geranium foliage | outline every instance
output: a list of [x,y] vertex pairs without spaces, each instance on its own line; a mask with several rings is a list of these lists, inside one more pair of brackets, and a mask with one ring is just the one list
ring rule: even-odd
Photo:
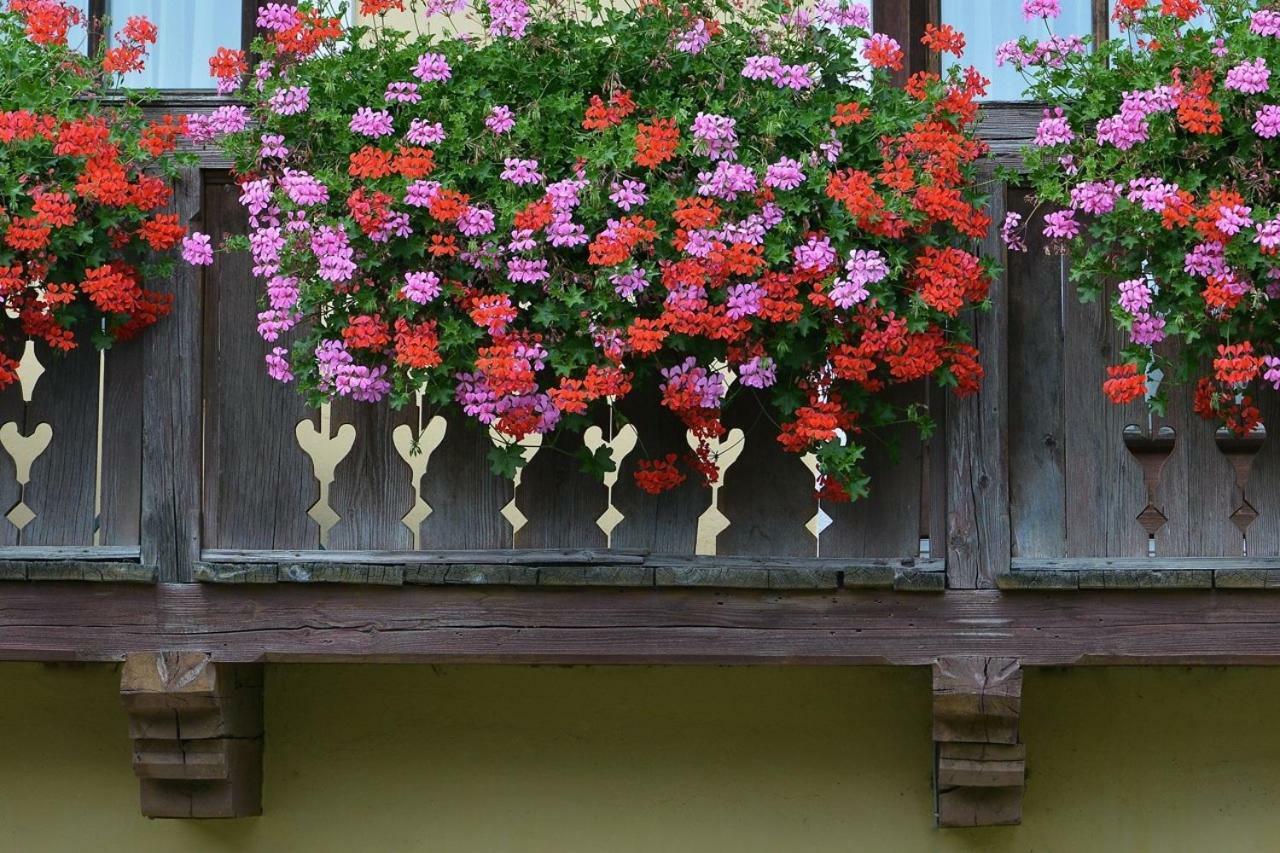
[[[1280,149],[1280,99],[1272,70],[1280,68],[1280,5],[1238,0],[1118,0],[1113,19],[1121,36],[1091,51],[1084,40],[1064,38],[1004,45],[1000,58],[1025,67],[1031,82],[1030,95],[1050,104],[1026,159],[1037,197],[1053,210],[1046,217],[1046,235],[1072,251],[1072,274],[1085,298],[1096,297],[1105,281],[1116,282],[1109,309],[1130,340],[1122,361],[1099,378],[1113,401],[1127,403],[1147,396],[1155,378],[1196,382],[1195,411],[1242,434],[1258,426],[1257,387],[1280,388],[1280,202],[1275,165]],[[1056,15],[1057,2],[1028,3],[1028,15]],[[1150,399],[1158,411],[1166,404],[1167,380]],[[1004,233],[1017,246],[1020,222],[1009,221]]]
[[[974,182],[975,162],[986,149],[971,133],[984,81],[974,72],[915,76],[904,89],[888,79],[904,60],[900,44],[870,32],[867,8],[826,0],[810,11],[781,4],[643,3],[628,8],[554,3],[364,2],[364,12],[412,11],[425,35],[377,24],[344,32],[336,8],[266,6],[259,17],[261,62],[244,87],[248,106],[190,119],[197,139],[219,138],[234,156],[253,230],[246,241],[268,290],[258,330],[275,345],[267,360],[272,376],[297,383],[316,402],[334,396],[458,407],[503,438],[494,468],[514,472],[522,438],[532,433],[577,433],[611,403],[647,386],[704,444],[693,455],[645,460],[636,481],[653,492],[715,471],[707,440],[724,434],[721,412],[734,394],[758,395],[789,451],[817,454],[831,498],[864,492],[859,432],[906,419],[925,422],[921,409],[888,404],[886,387],[930,378],[971,393],[982,375],[959,314],[985,300],[991,271],[968,248],[989,229]],[[964,38],[946,27],[927,35],[928,45],[960,53]],[[221,50],[214,68],[233,88],[241,77],[235,54]],[[461,36],[445,20],[478,35]]]
[[11,0],[0,7],[0,299],[5,310],[0,331],[0,388],[12,383],[24,340],[38,338],[56,350],[68,351],[88,341],[102,348],[133,337],[170,310],[171,297],[146,290],[146,279],[168,275],[172,262],[157,254],[175,247],[187,233],[176,215],[160,212],[171,199],[170,179],[181,160],[173,153],[186,123],[172,118],[157,122],[145,120],[137,101],[117,93],[105,97],[126,72],[141,69],[148,46],[156,41],[157,29],[141,16],[122,22],[115,39],[96,56],[86,56],[82,45],[68,45],[71,28],[86,25],[77,9],[59,0]]

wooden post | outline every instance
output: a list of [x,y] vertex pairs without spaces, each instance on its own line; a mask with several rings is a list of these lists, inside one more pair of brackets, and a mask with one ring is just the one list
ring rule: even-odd
[[263,721],[261,664],[214,664],[208,654],[199,652],[127,654],[120,684],[133,744],[133,768],[140,781],[141,811],[151,818],[234,818],[261,815]]
[[1019,726],[1022,674],[1017,658],[959,657],[938,659],[933,669],[933,738],[935,742],[936,819],[939,827],[971,827],[1020,823],[1025,774],[1025,747],[1019,740]]

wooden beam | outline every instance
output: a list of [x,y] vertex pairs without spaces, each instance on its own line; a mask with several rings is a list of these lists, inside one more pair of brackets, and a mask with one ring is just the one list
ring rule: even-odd
[[1022,796],[1025,783],[1025,748],[1019,739],[1019,725],[1022,678],[1020,662],[1014,658],[955,657],[938,659],[933,668],[933,737],[935,744],[936,821],[940,827],[972,827],[1020,823]]
[[416,662],[420,663],[932,665],[941,656],[1017,657],[1023,666],[1106,665],[1280,664],[1280,602],[1275,591],[1096,591],[1048,592],[950,591],[933,595],[861,590],[729,590],[662,588],[417,587],[351,587],[317,584],[239,585],[161,584],[154,587],[70,582],[63,584],[13,583],[0,594],[0,660],[61,661],[121,661],[127,653],[160,650],[209,652],[215,662]]
[[133,768],[140,781],[141,809],[144,816],[155,818],[235,818],[261,815],[263,721],[262,666],[250,664],[214,664],[209,654],[199,652],[129,653],[125,659],[121,683],[122,700],[129,717],[129,731],[133,744]]

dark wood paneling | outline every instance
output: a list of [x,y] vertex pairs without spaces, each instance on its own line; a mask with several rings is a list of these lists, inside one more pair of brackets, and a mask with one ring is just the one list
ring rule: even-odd
[[[298,445],[295,430],[302,420],[317,420],[316,410],[308,408],[294,388],[281,385],[267,375],[264,358],[274,345],[262,341],[255,331],[261,288],[253,276],[249,255],[219,253],[204,275],[205,310],[204,345],[207,354],[205,380],[205,469],[204,518],[206,543],[211,547],[272,548],[307,548],[319,545],[318,526],[305,514],[317,498],[317,485],[307,456]],[[205,185],[204,223],[216,245],[225,235],[247,232],[247,215],[238,202],[239,189],[220,173]]]
[[0,660],[121,660],[126,652],[161,649],[211,651],[215,660],[229,662],[351,661],[584,664],[588,663],[926,665],[943,656],[1017,657],[1026,666],[1086,664],[1280,664],[1280,612],[1273,592],[1092,592],[1008,595],[993,591],[956,591],[930,596],[894,593],[677,590],[549,590],[506,588],[357,588],[311,585],[244,588],[179,585],[144,587],[70,583],[66,584],[12,584],[0,598]]
[[[990,293],[990,310],[966,317],[986,375],[980,392],[964,399],[948,394],[947,425],[948,458],[947,535],[948,585],[958,589],[994,587],[998,576],[1008,571],[1010,548],[1008,488],[1008,290],[1011,285],[1005,273],[994,280]],[[991,230],[983,245],[983,255],[1003,263],[1005,252],[999,237],[999,228],[1005,217],[1005,195],[999,186],[990,201]]]
[[[178,263],[171,279],[154,283],[155,290],[175,296],[174,312],[144,336],[143,427],[143,498],[141,532],[143,563],[156,565],[163,580],[188,580],[200,549],[202,429],[201,373],[202,274],[193,267]],[[184,169],[175,183],[175,191],[169,211],[177,214],[180,224],[193,225],[201,209],[201,175],[197,169]]]

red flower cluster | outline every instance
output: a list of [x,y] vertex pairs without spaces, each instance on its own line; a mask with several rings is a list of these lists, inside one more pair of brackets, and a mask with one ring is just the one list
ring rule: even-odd
[[[8,209],[0,208],[0,300],[8,318],[0,335],[0,388],[16,380],[14,359],[25,338],[37,338],[56,350],[72,350],[82,343],[74,331],[79,327],[102,343],[129,339],[170,311],[171,298],[145,290],[143,280],[166,270],[153,254],[174,248],[187,233],[176,215],[158,212],[170,199],[171,155],[186,124],[180,120],[146,121],[135,104],[105,109],[87,96],[114,81],[101,79],[100,68],[112,74],[140,69],[146,46],[157,41],[156,27],[144,18],[129,18],[99,59],[65,51],[69,27],[85,23],[79,11],[61,0],[11,0],[8,11],[0,13],[0,38],[21,56],[14,66],[24,69],[0,97],[0,154],[17,186],[0,188],[0,196],[18,200]],[[41,112],[40,104],[61,103],[58,114]],[[49,99],[49,90],[76,95]]]

